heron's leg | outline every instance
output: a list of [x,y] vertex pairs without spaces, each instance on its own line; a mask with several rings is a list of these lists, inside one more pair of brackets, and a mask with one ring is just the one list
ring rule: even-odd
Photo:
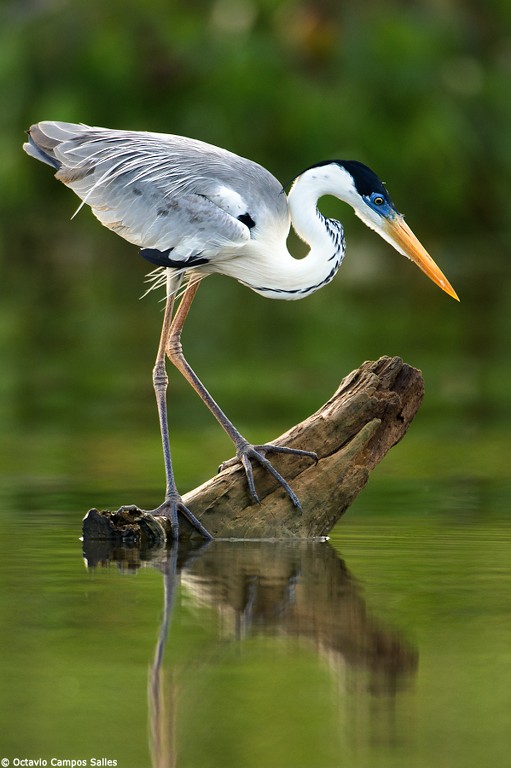
[[[256,446],[249,443],[235,427],[221,409],[197,376],[185,358],[182,350],[181,337],[183,326],[201,281],[192,278],[185,290],[178,309],[172,321],[168,337],[167,354],[170,360],[183,375],[197,393],[225,431],[233,441],[236,449],[237,461],[241,462],[247,478],[250,495],[254,502],[259,502],[255,487],[251,462],[256,461],[268,471],[284,489],[296,507],[302,509],[299,500],[287,482],[276,470],[265,456],[266,452],[289,453],[317,460],[317,456],[312,452],[269,444]],[[228,465],[232,462],[226,462],[223,466]]]
[[169,292],[166,303],[162,328],[157,356],[153,370],[153,382],[157,403],[163,449],[166,481],[165,501],[156,510],[150,510],[150,514],[170,517],[173,535],[177,540],[179,531],[178,514],[180,511],[204,538],[211,539],[212,537],[206,529],[184,504],[175,484],[171,455],[168,423],[166,393],[167,393],[168,379],[165,364],[166,350],[171,327],[175,296],[174,292]]

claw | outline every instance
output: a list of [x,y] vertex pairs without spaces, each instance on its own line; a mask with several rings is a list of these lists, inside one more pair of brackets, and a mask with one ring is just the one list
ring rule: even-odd
[[241,463],[244,469],[248,485],[249,495],[254,503],[260,503],[259,497],[256,491],[251,461],[255,460],[265,469],[270,473],[286,492],[294,506],[301,512],[302,508],[298,498],[282,475],[277,471],[266,457],[266,453],[272,452],[277,453],[287,453],[310,458],[316,462],[319,460],[315,452],[268,444],[254,446],[248,443],[243,443],[238,447],[237,456],[222,463],[219,467],[219,471],[235,465]]
[[[249,448],[247,453],[242,453],[239,459],[243,466],[247,480],[249,489],[249,494],[251,498],[254,503],[259,504],[260,500],[255,488],[255,482],[254,482],[252,466],[250,461],[249,452]],[[261,455],[261,461],[264,457]]]
[[169,518],[171,523],[172,536],[174,540],[178,540],[179,530],[178,513],[181,513],[198,532],[207,540],[213,540],[213,537],[197,518],[183,503],[180,496],[176,496],[165,500],[160,506],[153,510],[149,510],[148,513],[154,516],[161,516]]

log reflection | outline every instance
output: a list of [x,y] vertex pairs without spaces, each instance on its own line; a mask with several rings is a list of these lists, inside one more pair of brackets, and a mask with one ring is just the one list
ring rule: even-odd
[[[244,638],[256,635],[286,637],[314,649],[329,666],[340,689],[363,690],[386,700],[385,713],[392,712],[387,702],[396,698],[397,692],[408,686],[417,668],[418,654],[398,633],[386,627],[368,612],[360,585],[328,542],[309,541],[271,542],[249,542],[215,541],[194,551],[175,545],[170,549],[145,554],[144,558],[161,571],[164,578],[164,604],[162,621],[148,680],[150,748],[153,768],[172,768],[177,765],[176,748],[176,725],[179,707],[180,687],[186,685],[186,671],[171,663],[163,678],[164,656],[176,592],[179,586],[197,609],[214,609],[218,616],[220,640],[243,642]],[[113,557],[121,567],[137,567],[134,550],[117,550]],[[385,738],[391,738],[395,723],[385,722]],[[371,730],[375,733],[382,725],[381,717]],[[194,669],[205,660],[193,659]],[[102,551],[99,561],[105,562],[106,551]]]
[[183,573],[183,582],[196,604],[215,608],[218,612],[222,634],[241,640],[249,634],[261,634],[294,637],[311,645],[333,665],[344,664],[362,666],[371,672],[371,688],[390,692],[399,688],[400,682],[416,669],[418,653],[395,632],[387,629],[368,613],[360,585],[328,542],[221,542],[216,542]]

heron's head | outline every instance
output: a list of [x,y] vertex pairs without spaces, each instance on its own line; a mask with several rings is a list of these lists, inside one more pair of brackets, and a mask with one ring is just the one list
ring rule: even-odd
[[445,276],[407,225],[402,214],[397,211],[384,184],[374,172],[361,162],[339,160],[326,162],[315,167],[316,173],[323,172],[329,176],[330,192],[353,207],[356,214],[367,226],[375,231],[400,253],[413,261],[432,281],[453,298],[459,300],[455,291]]

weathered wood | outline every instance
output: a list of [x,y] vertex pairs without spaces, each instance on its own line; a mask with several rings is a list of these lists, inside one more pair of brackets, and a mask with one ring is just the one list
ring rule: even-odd
[[[369,474],[391,447],[403,437],[422,402],[423,394],[422,374],[396,357],[383,357],[375,362],[367,362],[344,378],[335,394],[314,414],[275,440],[275,444],[315,451],[319,462],[284,454],[269,454],[273,465],[289,482],[302,504],[303,513],[296,510],[283,490],[262,467],[254,466],[254,477],[261,504],[252,504],[248,494],[244,471],[238,466],[227,468],[207,482],[184,496],[184,502],[216,538],[307,538],[327,535],[367,482]],[[115,519],[118,513],[98,513],[108,519],[107,525],[98,522],[98,514],[94,509],[84,520],[84,537],[96,538],[113,535],[122,536],[124,521]],[[180,522],[180,535],[187,538],[194,533],[185,519]],[[136,518],[129,521],[131,537]],[[167,520],[157,518],[165,527]],[[102,525],[105,533],[98,533]]]

